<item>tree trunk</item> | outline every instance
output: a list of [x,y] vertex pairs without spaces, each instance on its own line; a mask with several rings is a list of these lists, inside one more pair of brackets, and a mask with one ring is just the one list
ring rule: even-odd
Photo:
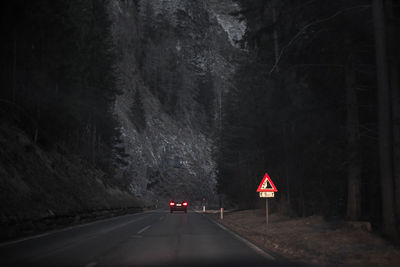
[[[291,204],[290,188],[289,169],[290,164],[289,163],[289,151],[288,144],[290,139],[291,142],[291,135],[289,138],[287,131],[287,127],[289,124],[289,122],[285,123],[282,124],[283,132],[283,139],[284,159],[284,174],[286,182],[286,196],[287,206],[290,211],[292,209]],[[291,133],[292,132],[288,133],[291,134]]]
[[345,74],[346,102],[347,110],[347,146],[348,174],[347,172],[348,180],[347,207],[347,218],[350,220],[359,220],[361,216],[361,170],[362,166],[361,159],[359,125],[358,102],[354,84],[355,82],[355,75],[351,57],[350,56],[347,65],[346,63]]
[[97,164],[96,163],[96,144],[97,132],[96,121],[93,117],[92,124],[92,129],[91,146],[91,160],[93,165]]
[[383,0],[373,0],[373,14],[375,33],[376,55],[377,83],[378,105],[378,129],[379,133],[378,137],[380,177],[382,201],[382,221],[383,233],[387,236],[393,238],[397,238],[397,231],[395,221],[394,190],[393,175],[393,159],[392,154],[393,144],[392,139],[391,98],[391,94],[389,86],[389,79],[388,75],[386,37],[385,18],[383,4]]
[[17,75],[16,73],[17,69],[16,64],[17,66],[17,37],[16,30],[14,27],[13,34],[13,68],[12,73],[13,71],[12,91],[12,102],[15,103],[16,103],[16,83]]
[[274,26],[273,27],[273,32],[274,50],[275,60],[276,68],[276,72],[279,72],[278,62],[279,60],[279,43],[277,29],[277,15],[276,6],[276,2],[273,3],[272,12],[272,17]]
[[398,75],[399,71],[399,64],[398,60],[400,55],[397,50],[397,46],[399,45],[398,40],[396,40],[396,33],[394,27],[394,22],[393,5],[392,0],[387,0],[386,4],[388,28],[388,37],[387,35],[389,53],[393,56],[390,57],[390,64],[389,68],[390,76],[390,84],[392,99],[393,128],[393,140],[394,144],[393,151],[393,174],[395,186],[395,200],[397,219],[397,225],[400,225],[400,110],[399,79]]

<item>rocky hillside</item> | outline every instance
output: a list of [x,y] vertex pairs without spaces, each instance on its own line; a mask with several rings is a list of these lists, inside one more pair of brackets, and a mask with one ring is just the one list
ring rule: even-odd
[[225,96],[234,86],[232,82],[237,59],[244,52],[241,41],[246,27],[245,21],[231,15],[240,8],[232,1],[165,1],[100,1],[66,2],[60,1],[26,2],[20,0],[5,5],[7,16],[4,20],[15,27],[8,27],[5,33],[7,37],[0,50],[5,61],[2,73],[5,90],[0,92],[0,161],[0,218],[3,231],[2,238],[14,237],[24,231],[43,229],[59,218],[69,218],[76,222],[85,214],[157,204],[168,198],[186,198],[194,201],[206,197],[210,203],[216,200],[216,166],[214,156],[222,120],[221,113]]
[[112,2],[111,9],[114,23],[113,28],[114,37],[120,58],[117,64],[119,85],[124,94],[118,96],[115,105],[115,112],[122,126],[123,142],[120,146],[126,150],[125,166],[120,168],[119,175],[130,179],[131,191],[138,197],[152,198],[156,195],[161,198],[180,197],[199,199],[204,196],[210,199],[215,198],[216,171],[213,155],[213,138],[218,130],[223,95],[233,86],[230,82],[235,69],[234,59],[241,53],[239,42],[244,32],[245,24],[228,14],[238,8],[232,1],[170,1],[139,1],[133,2],[117,1]]

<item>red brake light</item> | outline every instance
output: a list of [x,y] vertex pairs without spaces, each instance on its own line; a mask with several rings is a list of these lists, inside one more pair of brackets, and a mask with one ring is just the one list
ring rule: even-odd
[[186,202],[181,203],[184,205],[182,206],[187,206],[189,204]]
[[169,204],[170,206],[174,206],[176,204],[174,202],[170,202]]

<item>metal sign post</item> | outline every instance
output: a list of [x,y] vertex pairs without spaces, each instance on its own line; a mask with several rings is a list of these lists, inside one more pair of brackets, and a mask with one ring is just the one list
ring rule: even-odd
[[266,224],[267,226],[269,222],[269,218],[267,217],[269,217],[268,202],[268,196],[266,199]]
[[266,218],[265,231],[267,227],[267,226],[269,223],[269,215],[268,198],[273,197],[274,197],[274,193],[278,191],[268,174],[266,173],[257,190],[259,193],[260,198],[266,198]]

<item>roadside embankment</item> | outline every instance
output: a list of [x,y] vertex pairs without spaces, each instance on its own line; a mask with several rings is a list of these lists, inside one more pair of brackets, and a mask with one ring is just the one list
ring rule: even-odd
[[59,146],[55,145],[51,149],[46,149],[36,144],[21,130],[2,120],[0,127],[0,241],[8,240],[49,230],[111,216],[140,211],[150,204],[137,199],[115,180],[100,170],[95,168],[77,156]]
[[356,224],[350,224],[343,221],[329,222],[318,216],[313,216],[305,218],[290,218],[274,214],[269,215],[269,223],[266,227],[265,220],[265,211],[261,210],[245,210],[241,211],[226,212],[222,221],[218,213],[207,213],[208,216],[246,238],[257,245],[284,257],[289,260],[319,265],[338,266],[399,266],[400,260],[400,248],[385,240],[373,232],[369,232],[367,228],[354,226]]

